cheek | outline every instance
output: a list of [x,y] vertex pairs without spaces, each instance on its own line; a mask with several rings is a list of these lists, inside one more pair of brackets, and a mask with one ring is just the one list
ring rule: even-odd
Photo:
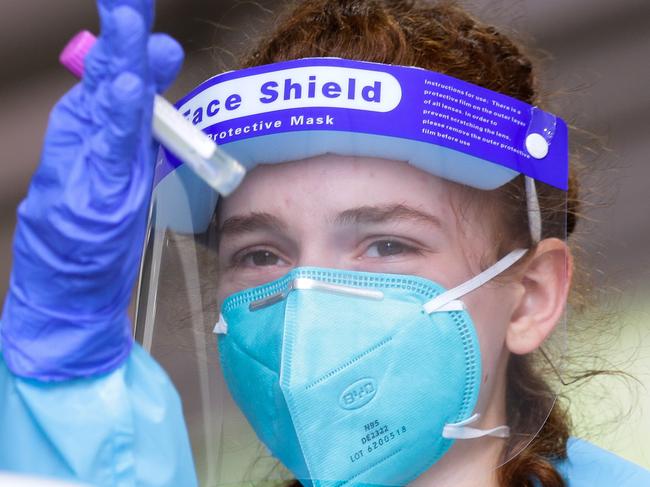
[[492,382],[497,379],[495,375],[500,360],[505,350],[505,343],[507,331],[512,313],[512,296],[507,287],[498,285],[486,285],[463,299],[475,326],[479,341],[482,360],[483,382],[488,378]]
[[246,289],[248,287],[232,279],[227,273],[220,275],[216,288],[216,294],[218,306],[220,310],[225,299],[229,296],[239,291]]

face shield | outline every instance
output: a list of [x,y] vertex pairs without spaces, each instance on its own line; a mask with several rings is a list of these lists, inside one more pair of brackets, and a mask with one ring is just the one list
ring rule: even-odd
[[[551,391],[539,391],[534,403],[522,391],[543,357],[556,370],[560,368],[564,339],[564,314],[547,299],[545,320],[522,304],[522,273],[539,241],[552,239],[560,249],[566,237],[567,127],[561,119],[520,101],[442,74],[421,69],[329,58],[310,58],[230,72],[211,78],[177,103],[177,108],[250,171],[239,189],[225,200],[165,150],[159,155],[137,300],[136,339],[159,361],[179,389],[202,486],[297,479],[306,485],[354,484],[403,485],[426,473],[435,476],[443,457],[459,467],[490,454],[500,466],[525,448],[542,427],[556,399]],[[548,284],[558,297],[569,278],[567,265]]]

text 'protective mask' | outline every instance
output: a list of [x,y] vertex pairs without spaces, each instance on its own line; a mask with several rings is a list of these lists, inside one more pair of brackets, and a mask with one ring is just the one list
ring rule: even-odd
[[502,272],[525,254],[520,248],[472,279],[449,291],[431,281],[414,276],[383,274],[316,268],[296,268],[279,280],[227,297],[217,329],[222,368],[231,393],[264,444],[303,482],[315,485],[341,485],[346,484],[405,485],[435,463],[450,448],[453,439],[483,436],[509,436],[506,425],[483,431],[469,427],[478,396],[481,379],[481,358],[475,328],[460,298]]

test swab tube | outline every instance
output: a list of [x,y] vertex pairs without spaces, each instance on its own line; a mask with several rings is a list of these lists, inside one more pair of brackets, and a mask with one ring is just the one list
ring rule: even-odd
[[[170,103],[160,95],[156,95],[154,101],[153,121],[152,132],[154,137],[177,157],[185,163],[200,177],[208,184],[225,197],[235,190],[245,175],[245,169],[241,164],[218,148],[214,141],[189,121]],[[62,64],[76,76],[80,78],[83,73],[83,60],[97,39],[93,34],[87,31],[82,31],[73,37],[62,51],[59,59]]]

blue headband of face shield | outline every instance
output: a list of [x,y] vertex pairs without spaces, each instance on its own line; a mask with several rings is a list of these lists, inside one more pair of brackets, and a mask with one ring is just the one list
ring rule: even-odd
[[[441,178],[485,190],[498,188],[520,174],[526,175],[529,220],[533,241],[539,241],[541,226],[534,179],[565,190],[568,184],[568,148],[566,124],[559,118],[521,101],[446,75],[416,68],[330,58],[308,58],[224,73],[207,80],[175,104],[180,112],[205,132],[224,150],[249,170],[259,164],[271,164],[303,159],[327,153],[382,158],[403,161]],[[169,151],[161,151],[156,167],[154,199],[158,227],[167,227],[180,232],[197,233],[207,229],[219,196]]]
[[[525,253],[519,249],[468,282],[448,290],[433,282],[412,276],[367,273],[315,268],[296,268],[284,278],[228,297],[218,325],[220,362],[229,391],[262,442],[301,481],[318,485],[349,483],[404,485],[432,465],[446,453],[455,439],[487,435],[507,436],[506,425],[482,430],[472,427],[478,420],[475,409],[480,390],[481,356],[474,325],[462,302],[462,297],[514,263]],[[246,167],[299,160],[328,153],[405,161],[436,176],[483,190],[496,189],[522,173],[526,176],[527,204],[532,241],[538,241],[542,232],[534,180],[566,190],[568,177],[567,130],[563,121],[535,107],[448,76],[423,69],[317,57],[226,73],[209,79],[177,103],[178,109]],[[201,233],[209,226],[219,196],[171,153],[162,150],[157,164],[151,226],[181,233]],[[445,392],[427,396],[423,391]]]

